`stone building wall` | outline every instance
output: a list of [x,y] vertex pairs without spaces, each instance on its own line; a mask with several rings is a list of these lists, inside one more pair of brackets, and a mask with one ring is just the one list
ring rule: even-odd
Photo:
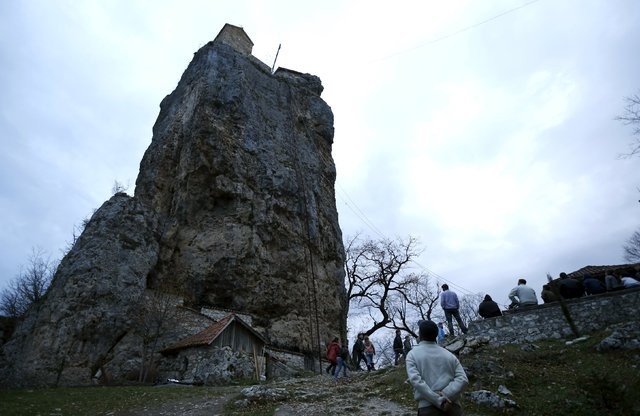
[[264,361],[262,357],[246,353],[234,351],[229,347],[222,347],[204,346],[206,347],[189,348],[179,351],[177,355],[162,358],[160,364],[162,370],[159,377],[161,380],[174,379],[190,383],[210,385],[222,385],[241,380],[256,380],[263,371]]
[[[530,310],[507,314],[501,317],[486,319],[469,323],[468,336],[488,336],[490,344],[497,345],[531,342],[547,339],[557,339],[574,337],[571,329],[561,309],[559,301],[548,304],[544,304]],[[622,292],[615,292],[564,301],[580,334],[587,333],[603,329],[612,324],[631,321],[640,320],[640,288],[635,289],[628,289]]]

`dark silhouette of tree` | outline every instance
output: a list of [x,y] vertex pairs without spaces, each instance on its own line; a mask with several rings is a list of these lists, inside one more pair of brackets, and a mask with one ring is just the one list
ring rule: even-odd
[[36,304],[44,297],[57,267],[57,263],[51,260],[42,249],[36,249],[34,248],[26,264],[15,278],[10,281],[8,287],[2,290],[0,297],[0,312],[9,317],[14,318],[20,318],[25,314],[31,305]]

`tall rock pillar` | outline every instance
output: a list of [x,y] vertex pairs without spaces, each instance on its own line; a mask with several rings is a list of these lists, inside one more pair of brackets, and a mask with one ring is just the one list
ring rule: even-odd
[[149,287],[176,286],[189,305],[227,308],[253,314],[253,324],[275,346],[313,352],[330,337],[339,335],[343,329],[346,304],[344,284],[344,251],[335,202],[334,186],[336,173],[331,153],[333,138],[333,115],[330,108],[320,97],[323,87],[316,76],[283,69],[272,73],[269,67],[250,55],[252,43],[242,29],[227,24],[216,39],[198,50],[173,92],[162,101],[160,114],[153,129],[153,139],[143,158],[136,184],[135,196],[159,215],[165,230],[161,238],[159,260],[149,279]]

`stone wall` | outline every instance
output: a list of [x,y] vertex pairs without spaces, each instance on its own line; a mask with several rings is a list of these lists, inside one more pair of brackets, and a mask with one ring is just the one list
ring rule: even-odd
[[265,354],[269,361],[267,365],[266,375],[267,379],[271,380],[294,377],[308,370],[312,370],[314,368],[308,368],[308,358],[303,354],[267,347]]
[[264,359],[260,356],[234,351],[229,347],[208,347],[188,348],[180,351],[177,355],[161,359],[160,366],[162,370],[159,376],[160,380],[175,379],[189,383],[211,385],[223,385],[242,380],[256,380],[262,372],[264,367]]
[[[491,345],[532,342],[547,339],[557,339],[574,336],[558,302],[553,302],[523,311],[507,314],[501,317],[486,319],[469,323],[468,336],[487,336]],[[603,329],[612,324],[637,320],[640,316],[640,288],[574,299],[564,301],[580,334],[587,333]]]

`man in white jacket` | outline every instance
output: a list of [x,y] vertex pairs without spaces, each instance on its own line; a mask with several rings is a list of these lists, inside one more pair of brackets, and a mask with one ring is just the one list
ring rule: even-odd
[[409,380],[414,389],[414,397],[418,404],[418,416],[445,415],[462,415],[462,408],[456,401],[468,383],[468,379],[461,364],[455,355],[444,348],[437,345],[436,340],[438,329],[437,325],[431,321],[422,321],[418,322],[420,342],[408,354],[406,358],[406,367]]

